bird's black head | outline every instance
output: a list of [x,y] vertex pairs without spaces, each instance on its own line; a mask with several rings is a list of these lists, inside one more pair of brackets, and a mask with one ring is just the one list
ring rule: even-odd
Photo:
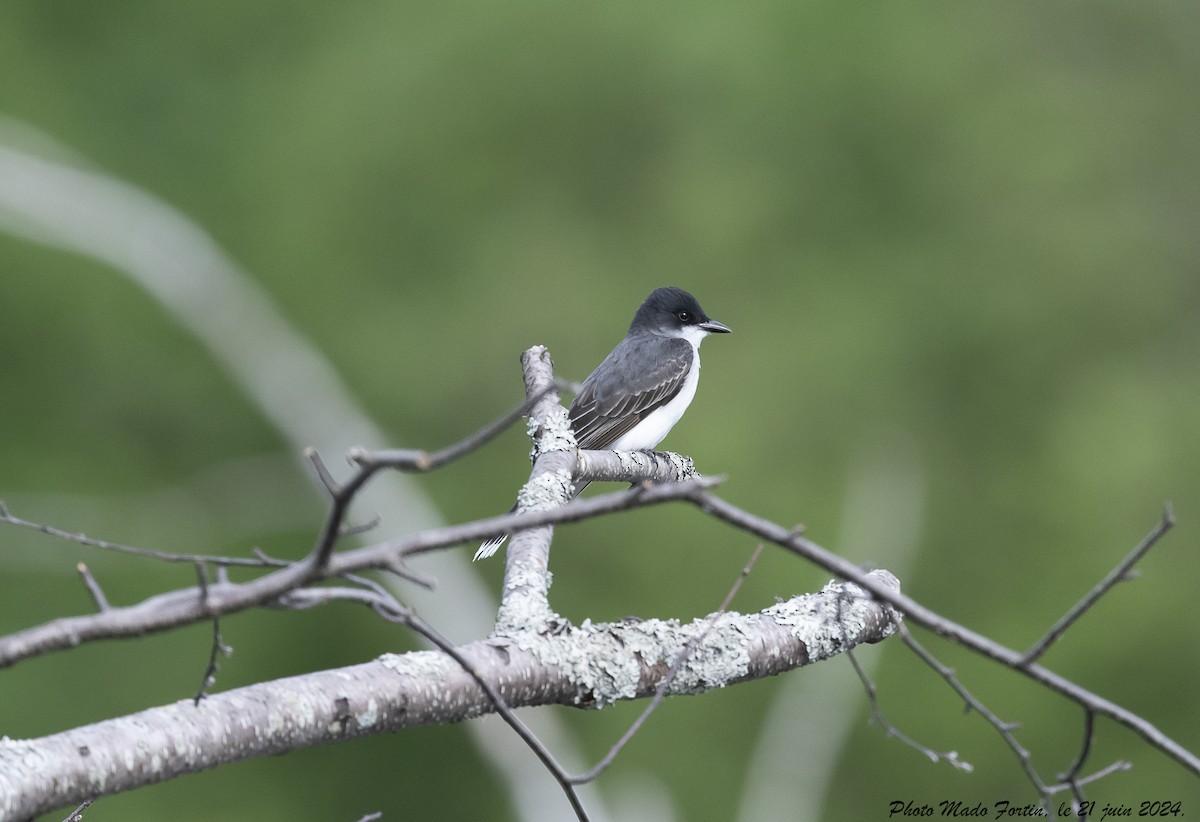
[[708,333],[728,333],[732,330],[727,326],[708,317],[693,295],[678,287],[663,287],[654,290],[641,305],[636,313],[630,328],[630,332],[653,332],[675,336],[693,336],[702,337]]

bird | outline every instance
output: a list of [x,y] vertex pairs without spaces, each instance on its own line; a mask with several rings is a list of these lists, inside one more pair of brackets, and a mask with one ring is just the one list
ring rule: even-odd
[[[580,450],[649,451],[656,447],[680,419],[695,397],[700,371],[699,345],[711,333],[731,333],[732,328],[709,317],[692,294],[678,287],[660,287],[651,292],[637,310],[626,335],[585,380],[567,411]],[[493,555],[507,537],[505,533],[482,543],[473,559],[477,560]],[[575,489],[575,497],[587,486],[586,482]]]

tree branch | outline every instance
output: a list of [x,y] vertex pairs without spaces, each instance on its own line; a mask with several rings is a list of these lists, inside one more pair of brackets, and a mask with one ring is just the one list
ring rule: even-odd
[[[661,704],[671,683],[686,663],[694,648],[708,634],[707,630],[691,639],[659,683],[653,697],[648,705],[598,763],[587,771],[576,776],[566,778],[570,784],[583,784],[594,780],[610,766],[623,748],[644,725],[651,715]],[[716,612],[709,617],[710,623],[728,610],[730,604],[762,552],[763,546],[760,542],[737,578]]]
[[[509,553],[509,563],[529,569],[539,581],[533,588],[516,587],[534,596],[523,600],[518,592],[504,598],[501,623],[520,625],[527,619],[550,620],[553,616],[544,601],[550,578],[546,572],[551,526],[686,497],[720,480],[698,477],[690,459],[664,454],[576,451],[565,413],[558,402],[549,354],[539,345],[523,355],[529,397],[521,406],[461,441],[432,454],[422,451],[352,452],[352,459],[360,468],[344,483],[336,482],[317,453],[307,452],[316,475],[331,496],[331,509],[310,555],[300,562],[280,565],[264,559],[179,555],[115,544],[19,519],[0,505],[0,521],[84,544],[168,561],[266,567],[268,572],[245,583],[225,581],[166,592],[130,606],[109,606],[94,614],[60,618],[0,638],[0,669],[49,652],[67,650],[90,640],[143,636],[258,607],[278,607],[286,594],[316,582],[370,570],[391,571],[420,584],[430,584],[405,566],[406,557],[506,533],[526,534]],[[356,549],[334,553],[351,500],[375,472],[385,467],[407,470],[430,470],[452,461],[491,439],[504,426],[532,407],[539,464],[524,493],[527,510],[455,526],[433,529]],[[579,477],[665,484],[565,503],[569,497],[539,495],[538,483],[579,470]],[[532,548],[540,559],[522,560],[522,551]]]
[[1129,578],[1131,568],[1174,526],[1174,517],[1170,505],[1165,507],[1160,521],[1133,551],[1108,574],[1040,638],[1022,657],[1022,664],[1026,665],[1035,661],[1091,607],[1105,594],[1118,583]]
[[1131,730],[1196,775],[1200,775],[1200,758],[1145,719],[1037,664],[1025,664],[1024,655],[942,616],[898,591],[878,584],[856,566],[805,538],[800,534],[752,514],[707,492],[701,492],[687,498],[704,510],[734,526],[783,547],[844,579],[852,581],[904,614],[906,622],[915,623],[1006,666],[1100,715],[1108,717]]
[[[595,708],[623,700],[652,697],[663,677],[694,637],[697,644],[668,687],[667,695],[693,694],[775,674],[825,659],[859,643],[880,641],[896,629],[895,613],[851,584],[832,582],[817,594],[802,595],[749,615],[730,612],[682,625],[674,620],[648,620],[637,623],[589,624],[554,635],[528,631],[473,642],[456,649],[471,671],[441,650],[385,655],[369,663],[283,679],[209,695],[197,706],[189,699],[34,740],[0,739],[0,819],[24,819],[51,809],[161,781],[230,762],[422,725],[457,721],[495,711],[495,705],[473,675],[486,679],[509,707],[561,704]],[[872,583],[890,589],[899,584],[882,570],[871,575]]]
[[[1008,725],[987,715],[1018,754],[1042,796],[1068,788],[1081,800],[1081,786],[1125,764],[1120,762],[1086,778],[1078,775],[1090,750],[1094,716],[1109,716],[1200,775],[1200,760],[1143,719],[1031,662],[1119,580],[1171,524],[1169,509],[1158,529],[1024,656],[937,614],[901,593],[896,578],[886,571],[865,571],[792,531],[742,510],[707,491],[719,480],[698,476],[690,459],[672,454],[579,451],[558,397],[549,354],[539,345],[523,355],[527,400],[507,415],[441,451],[352,451],[353,473],[344,483],[334,478],[316,452],[308,452],[317,477],[331,496],[330,510],[312,549],[300,562],[176,555],[111,544],[17,519],[0,505],[0,521],[112,550],[198,565],[201,585],[162,594],[131,606],[112,606],[86,570],[80,570],[100,613],[64,618],[0,638],[0,667],[91,640],[139,635],[210,619],[215,630],[207,674],[215,670],[220,616],[253,607],[307,608],[330,601],[356,601],[423,634],[441,650],[381,656],[372,663],[271,682],[207,697],[198,707],[182,702],[31,741],[0,740],[0,819],[25,816],[227,762],[429,723],[452,722],[490,712],[500,713],[534,749],[564,788],[579,818],[587,817],[571,785],[584,777],[570,778],[517,719],[512,708],[555,703],[597,708],[622,700],[693,693],[779,673],[888,636],[905,617],[1033,679],[1083,707],[1088,721],[1082,753],[1058,786],[1048,786],[1031,770]],[[549,607],[549,553],[555,525],[672,500],[685,500],[737,528],[783,547],[846,580],[749,615],[721,612],[682,626],[672,619],[572,627]],[[515,513],[418,533],[351,550],[335,551],[341,537],[355,531],[346,525],[349,506],[378,470],[427,471],[448,463],[485,443],[524,412],[529,412],[533,467]],[[513,534],[507,556],[502,602],[491,638],[452,647],[373,581],[356,574],[380,569],[426,583],[406,569],[407,557],[505,533]],[[575,485],[595,480],[641,483],[632,489],[572,502]],[[244,583],[230,583],[224,568],[236,564],[259,566],[263,575]],[[951,672],[935,667],[971,706],[980,707]],[[218,568],[215,583],[202,574],[207,563]],[[318,584],[342,578],[349,586]]]
[[[222,582],[208,585],[206,602],[197,585],[154,596],[132,606],[112,606],[104,612],[56,619],[0,638],[0,669],[49,652],[72,649],[81,643],[105,639],[135,637],[183,626],[256,607],[274,605],[281,596],[312,581],[307,567],[291,564],[245,583]],[[606,514],[682,499],[716,483],[712,479],[699,480],[653,487],[637,494],[621,491],[574,502],[560,509],[504,515],[461,525],[432,529],[374,545],[335,554],[317,579],[329,579],[343,574],[372,570],[390,570],[402,563],[405,557],[485,538],[523,528],[582,520]]]

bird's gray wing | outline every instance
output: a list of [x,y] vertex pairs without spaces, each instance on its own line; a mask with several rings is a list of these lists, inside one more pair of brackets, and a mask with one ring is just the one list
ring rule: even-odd
[[656,409],[667,403],[678,394],[692,365],[695,350],[685,339],[646,335],[625,338],[587,379],[569,409],[569,417],[580,448],[604,450]]

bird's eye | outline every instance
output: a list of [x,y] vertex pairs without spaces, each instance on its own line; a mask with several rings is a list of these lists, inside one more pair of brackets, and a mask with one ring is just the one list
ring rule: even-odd
[[682,322],[687,323],[692,319],[692,315],[687,311],[681,311],[676,314],[677,319]]

